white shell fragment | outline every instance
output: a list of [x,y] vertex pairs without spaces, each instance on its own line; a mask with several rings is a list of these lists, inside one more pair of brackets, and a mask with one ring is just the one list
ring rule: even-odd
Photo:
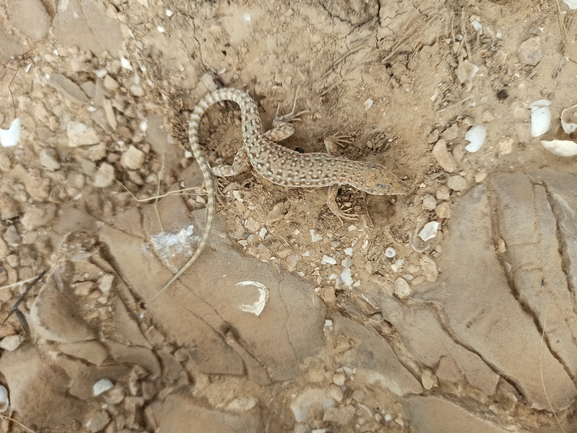
[[542,100],[538,100],[531,104],[531,133],[532,137],[536,137],[540,136],[544,134],[549,130],[551,119],[551,113],[549,107],[550,101],[544,99]]
[[[483,27],[481,23],[480,22],[478,17],[474,17],[476,18],[471,20],[471,24],[475,31],[481,34],[482,34],[482,29]],[[471,18],[473,18],[472,16]]]
[[93,396],[97,396],[109,390],[113,387],[113,383],[108,379],[104,378],[99,380],[93,385]]
[[253,281],[244,281],[236,284],[237,287],[253,286],[256,287],[259,293],[259,299],[252,304],[243,304],[238,307],[243,311],[254,314],[254,315],[259,316],[262,312],[269,298],[269,292],[265,285],[261,283]]
[[427,223],[419,233],[418,236],[425,242],[436,237],[438,230],[440,224],[436,221],[432,221]]
[[9,406],[9,402],[8,393],[7,389],[4,386],[0,385],[0,412],[3,412],[7,410]]
[[577,0],[563,0],[563,1],[569,8],[569,9],[573,10],[577,9]]
[[577,155],[577,143],[569,140],[556,140],[548,141],[542,140],[541,143],[545,149],[554,154],[558,156],[569,157]]
[[388,247],[387,249],[386,247],[385,254],[384,252],[385,257],[390,258],[394,258],[396,255],[396,251],[394,248],[390,247]]
[[323,255],[321,262],[321,264],[325,264],[334,265],[338,262],[335,259],[329,256],[325,255]]
[[486,136],[486,129],[481,125],[476,125],[469,129],[466,134],[465,139],[470,143],[464,148],[469,152],[473,153],[478,151],[484,143]]
[[577,129],[577,105],[564,109],[561,113],[561,121],[562,127],[565,133],[570,134]]
[[0,144],[4,147],[11,147],[15,146],[18,142],[20,137],[21,124],[19,118],[17,118],[12,121],[10,128],[7,130],[0,129]]
[[131,65],[130,61],[123,56],[121,56],[120,59],[122,68],[125,69],[132,71],[133,69],[132,65]]

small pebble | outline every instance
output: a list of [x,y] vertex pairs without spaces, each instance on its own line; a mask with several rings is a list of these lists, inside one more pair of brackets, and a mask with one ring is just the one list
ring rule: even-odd
[[97,133],[93,128],[86,125],[82,123],[74,121],[70,121],[67,125],[67,133],[69,140],[69,147],[75,147],[87,145],[92,145],[101,142]]
[[451,190],[456,191],[461,191],[465,189],[467,185],[467,183],[465,179],[461,176],[457,175],[450,177],[447,183],[447,185]]
[[487,176],[487,172],[485,169],[481,169],[480,171],[475,174],[474,179],[476,183],[480,183],[484,181]]
[[104,188],[109,187],[113,183],[114,179],[114,167],[107,163],[103,163],[99,168],[95,178],[94,185],[95,187]]
[[345,382],[346,377],[344,373],[337,373],[335,374],[334,374],[332,379],[334,384],[339,385],[337,386],[342,386],[346,383]]
[[47,169],[52,171],[60,169],[61,165],[59,161],[58,154],[55,149],[51,148],[46,148],[41,150],[39,155],[40,163]]
[[450,197],[450,190],[448,187],[443,185],[437,190],[436,194],[436,198],[439,200],[448,200]]
[[93,396],[97,396],[109,390],[113,387],[113,383],[108,379],[104,378],[99,380],[93,385]]
[[424,388],[428,390],[432,389],[437,383],[437,379],[435,375],[430,371],[426,369],[422,372],[421,380]]
[[507,155],[512,153],[513,149],[514,139],[511,137],[504,137],[498,141],[497,146],[498,153],[501,155]]
[[141,169],[143,165],[145,160],[145,153],[138,149],[132,145],[130,145],[127,151],[123,153],[120,161],[123,166],[132,170],[136,170]]
[[104,87],[110,91],[114,91],[118,90],[120,86],[118,82],[113,78],[109,75],[107,75],[104,79]]
[[20,335],[11,335],[3,338],[0,342],[0,348],[9,351],[14,351],[20,346],[22,341]]
[[133,85],[135,86],[131,86],[130,90],[131,94],[135,96],[140,97],[144,96],[144,91],[141,86],[137,86]]
[[461,144],[458,144],[453,147],[452,154],[456,161],[458,162],[462,161],[463,158],[467,152],[465,148],[465,145]]
[[537,65],[540,61],[542,57],[541,46],[541,41],[540,37],[534,37],[528,39],[521,44],[517,52],[517,56],[521,63],[528,65],[533,66]]
[[431,211],[435,209],[436,205],[437,205],[435,197],[429,194],[428,194],[423,197],[422,204],[424,209],[427,210]]
[[114,275],[112,274],[105,274],[102,278],[99,285],[99,290],[103,292],[107,292],[111,290],[113,281],[114,281]]
[[4,240],[9,244],[19,244],[21,241],[21,236],[14,225],[9,225],[4,234]]
[[432,153],[433,156],[441,168],[446,172],[451,173],[455,171],[456,167],[456,163],[453,157],[449,152],[446,145],[446,141],[443,139],[439,139],[433,148]]
[[438,217],[442,219],[446,219],[450,217],[450,209],[449,204],[448,202],[444,202],[435,207],[435,213]]
[[411,288],[409,284],[406,280],[401,277],[399,277],[395,280],[394,284],[395,288],[394,289],[394,293],[401,299],[403,299],[411,295]]
[[457,138],[459,133],[458,126],[455,122],[450,127],[445,130],[441,135],[441,137],[447,141],[451,141],[456,139]]
[[314,243],[319,241],[323,239],[321,235],[316,234],[316,233],[314,229],[310,229],[309,231],[311,236],[311,241]]
[[438,269],[436,264],[430,256],[422,255],[419,262],[424,275],[428,282],[432,282],[436,281],[438,277]]
[[481,125],[475,125],[466,132],[465,139],[470,143],[464,148],[469,152],[473,153],[478,151],[482,146],[486,138],[486,128]]
[[86,424],[89,429],[91,433],[96,433],[102,431],[110,421],[110,417],[108,413],[104,410],[100,410],[91,417]]
[[387,247],[384,254],[385,254],[385,257],[390,258],[394,258],[396,255],[396,251],[395,249],[391,247]]
[[483,123],[487,123],[492,121],[495,119],[495,115],[490,111],[488,110],[484,110],[481,118]]
[[326,255],[323,255],[321,262],[321,264],[327,264],[334,265],[337,263],[335,259]]

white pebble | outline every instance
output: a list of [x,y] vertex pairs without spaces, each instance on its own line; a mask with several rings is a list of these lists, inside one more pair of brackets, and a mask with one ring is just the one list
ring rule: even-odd
[[11,335],[3,338],[0,342],[0,348],[9,351],[14,351],[20,346],[22,341],[20,335]]
[[470,143],[464,148],[469,152],[474,153],[478,151],[482,146],[486,138],[486,129],[481,125],[476,125],[469,129],[465,135],[465,139]]
[[323,264],[327,264],[334,265],[337,263],[335,259],[326,255],[323,255],[321,262]]
[[320,235],[316,234],[314,229],[310,229],[309,231],[311,235],[311,239],[313,243],[323,240],[322,235]]
[[132,71],[133,69],[133,68],[129,60],[122,56],[120,58],[122,68],[125,69]]
[[18,143],[20,136],[21,123],[19,118],[17,118],[12,121],[10,128],[7,130],[0,129],[0,144],[4,147],[13,147]]
[[9,406],[9,402],[8,393],[7,389],[4,386],[0,385],[0,412],[3,412],[7,410]]
[[353,284],[353,280],[351,275],[351,271],[350,268],[345,268],[341,274],[340,273],[340,278],[344,285],[348,286],[349,287]]
[[541,143],[545,149],[554,154],[558,156],[569,157],[577,155],[577,143],[569,140],[558,140],[546,141],[542,140]]
[[544,134],[549,130],[551,119],[551,113],[549,107],[550,101],[544,99],[542,100],[538,100],[531,104],[531,133],[532,137],[536,137],[540,136]]
[[113,383],[108,379],[104,378],[99,380],[93,385],[93,396],[97,396],[109,390],[113,387]]
[[373,100],[369,98],[369,99],[366,100],[363,105],[364,109],[367,110],[371,108],[374,102]]
[[103,292],[108,292],[111,290],[113,281],[114,281],[114,275],[112,274],[105,274],[102,278],[99,285],[99,290]]
[[408,297],[411,293],[411,288],[409,284],[406,280],[401,277],[399,277],[395,280],[394,285],[395,287],[394,292],[398,297],[402,299]]

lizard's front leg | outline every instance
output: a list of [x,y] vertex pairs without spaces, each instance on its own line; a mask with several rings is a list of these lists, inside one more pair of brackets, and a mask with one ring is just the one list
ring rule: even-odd
[[229,177],[238,175],[247,171],[250,169],[250,163],[247,152],[243,145],[238,151],[234,158],[233,165],[223,165],[212,167],[212,171],[216,177]]
[[352,221],[357,219],[358,215],[351,213],[347,213],[339,208],[336,202],[336,198],[338,193],[339,185],[331,185],[328,191],[327,204],[330,210],[338,217],[341,222],[344,222],[341,220],[348,220]]

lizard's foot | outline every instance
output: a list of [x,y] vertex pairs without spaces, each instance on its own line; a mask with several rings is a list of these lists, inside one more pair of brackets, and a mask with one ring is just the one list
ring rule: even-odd
[[332,213],[336,215],[342,224],[343,220],[352,221],[357,220],[359,215],[358,214],[350,213],[351,211],[350,209],[345,211],[341,210],[338,206],[336,202],[336,197],[338,193],[339,185],[333,185],[329,187],[327,202],[327,204]]
[[336,150],[337,146],[344,148],[348,145],[352,143],[352,137],[348,135],[344,135],[339,133],[335,133],[334,135],[327,137],[324,141],[325,147],[327,151],[330,155],[334,155]]
[[297,113],[295,113],[296,108],[296,104],[298,93],[299,88],[297,86],[297,91],[296,91],[292,109],[289,113],[279,116],[280,103],[277,109],[276,118],[273,121],[273,127],[277,127],[281,125],[286,123],[290,123],[299,120],[303,120],[299,118],[302,115],[309,112],[309,110],[305,110]]

